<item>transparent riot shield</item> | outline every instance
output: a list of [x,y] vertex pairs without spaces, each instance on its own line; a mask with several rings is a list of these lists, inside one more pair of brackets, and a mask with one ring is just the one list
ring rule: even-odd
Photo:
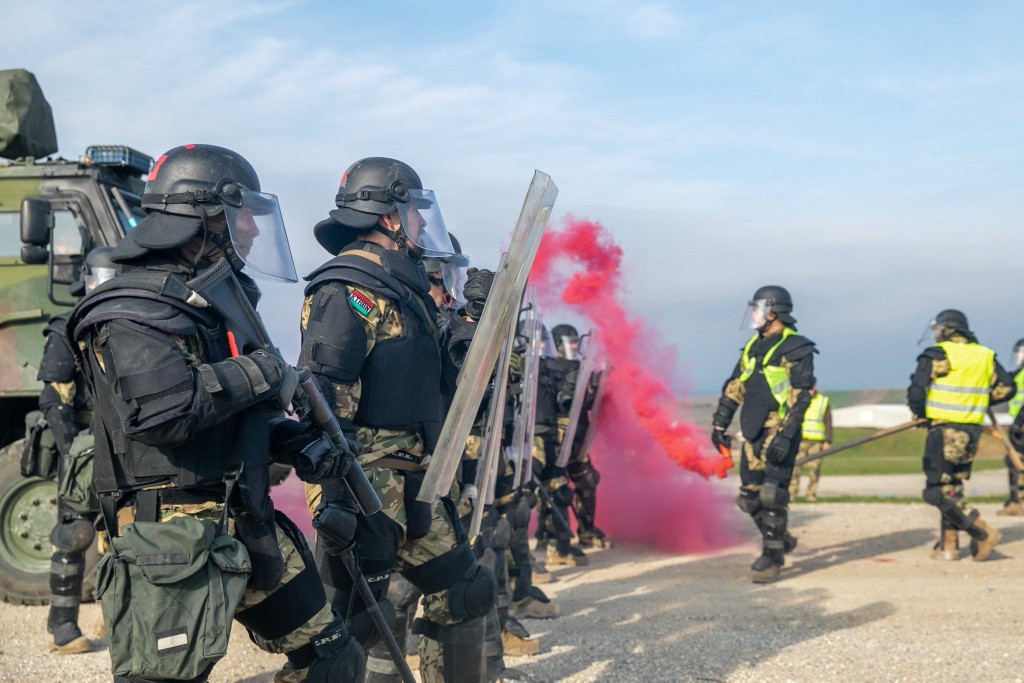
[[550,177],[539,171],[535,171],[508,249],[500,259],[486,305],[459,375],[456,392],[439,436],[438,443],[430,460],[417,500],[430,503],[449,491],[461,458],[464,446],[509,328],[517,317],[524,288],[544,230],[548,221],[558,190]]
[[516,320],[513,320],[501,352],[494,381],[494,387],[486,415],[482,437],[483,448],[481,461],[478,467],[476,484],[478,491],[477,503],[473,511],[469,531],[469,537],[478,535],[485,506],[493,503],[499,464],[501,460],[501,443],[508,386],[509,365],[516,332]]
[[523,363],[523,373],[520,410],[513,439],[513,446],[518,456],[515,465],[515,473],[514,484],[516,488],[522,487],[531,479],[532,467],[531,461],[536,419],[536,405],[540,371],[540,361],[544,344],[544,332],[540,314],[537,308],[534,294],[531,289],[528,309],[524,322],[527,338],[527,348]]
[[597,377],[597,384],[594,401],[590,409],[587,431],[581,444],[580,451],[581,456],[586,456],[589,452],[590,447],[596,433],[596,429],[599,412],[602,406],[605,390],[608,384],[607,377],[612,368],[605,361],[600,368],[595,373]]
[[578,352],[581,358],[572,400],[568,415],[568,422],[564,432],[557,461],[557,466],[565,469],[571,456],[574,441],[590,381],[597,350],[593,331],[581,337],[581,344]]

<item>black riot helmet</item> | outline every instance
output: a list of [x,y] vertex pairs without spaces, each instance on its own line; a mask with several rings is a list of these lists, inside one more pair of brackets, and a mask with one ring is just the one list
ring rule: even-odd
[[394,233],[380,226],[379,218],[397,212],[400,221],[403,236],[420,249],[425,257],[437,257],[450,256],[456,253],[448,236],[433,191],[425,190],[419,176],[411,166],[398,160],[384,157],[368,157],[355,162],[343,174],[335,200],[336,208],[328,213],[330,217],[314,226],[314,237],[331,254],[338,254],[344,246],[355,240],[360,231],[377,230],[397,241]]
[[768,323],[767,314],[772,311],[786,326],[794,327],[797,321],[791,314],[793,307],[792,299],[788,291],[783,287],[776,285],[766,285],[757,289],[748,304],[741,324],[741,328],[761,330]]
[[141,204],[148,214],[115,249],[113,256],[115,262],[129,261],[151,251],[176,249],[200,234],[219,247],[235,269],[257,277],[293,282],[297,280],[277,196],[261,192],[260,180],[251,164],[237,152],[218,146],[205,144],[186,144],[169,150],[156,161],[148,177]]
[[958,309],[945,309],[937,314],[929,323],[919,341],[919,345],[932,340],[939,342],[948,340],[955,334],[959,334],[965,337],[970,341],[974,342],[978,341],[970,328],[966,315]]
[[90,292],[101,284],[113,278],[117,272],[117,266],[111,259],[111,254],[115,248],[103,246],[94,248],[88,252],[82,266],[80,278],[68,286],[68,290],[73,296],[80,297]]
[[561,357],[571,360],[575,360],[579,347],[579,334],[577,330],[574,326],[563,323],[554,326],[551,331],[555,346],[558,353]]

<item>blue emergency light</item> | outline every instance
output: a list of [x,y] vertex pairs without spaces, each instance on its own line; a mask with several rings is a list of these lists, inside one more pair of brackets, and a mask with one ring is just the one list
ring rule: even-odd
[[141,175],[148,174],[152,167],[154,162],[153,158],[127,146],[121,145],[95,145],[87,148],[85,154],[94,164],[106,166],[119,167],[135,171]]

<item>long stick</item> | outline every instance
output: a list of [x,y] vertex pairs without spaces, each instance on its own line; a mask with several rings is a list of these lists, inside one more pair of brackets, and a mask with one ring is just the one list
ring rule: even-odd
[[998,424],[993,410],[990,407],[987,414],[992,423],[992,430],[1005,445],[1007,449],[1007,454],[1012,464],[1018,472],[1024,472],[1024,462],[1016,449]]
[[811,461],[823,458],[841,451],[901,432],[911,428],[916,427],[927,422],[926,418],[917,418],[908,422],[889,428],[877,431],[872,434],[840,444],[811,455],[807,456],[795,462],[795,466],[799,466]]

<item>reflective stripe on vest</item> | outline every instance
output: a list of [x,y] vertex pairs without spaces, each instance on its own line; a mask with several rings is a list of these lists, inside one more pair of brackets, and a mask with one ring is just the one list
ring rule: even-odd
[[1024,365],[1016,371],[1014,376],[1014,380],[1016,387],[1016,392],[1014,396],[1008,403],[1008,412],[1011,417],[1016,417],[1024,405]]
[[817,392],[812,398],[805,412],[804,419],[802,426],[802,439],[812,441],[824,441],[826,436],[826,430],[825,415],[828,405],[828,397]]
[[964,424],[980,424],[985,418],[989,402],[991,380],[994,369],[994,351],[977,343],[961,343],[946,341],[937,344],[946,354],[951,366],[950,372],[932,383],[928,389],[926,403],[926,418]]
[[[784,327],[781,335],[781,339],[766,352],[762,362],[763,374],[773,396],[779,404],[778,412],[781,418],[786,413],[790,387],[789,375],[786,369],[780,366],[768,365],[774,353],[788,337],[796,333],[792,328]],[[750,355],[750,349],[759,338],[761,334],[755,334],[746,344],[741,355],[741,364],[742,370],[739,380],[746,383],[754,373],[756,368],[756,358]]]

